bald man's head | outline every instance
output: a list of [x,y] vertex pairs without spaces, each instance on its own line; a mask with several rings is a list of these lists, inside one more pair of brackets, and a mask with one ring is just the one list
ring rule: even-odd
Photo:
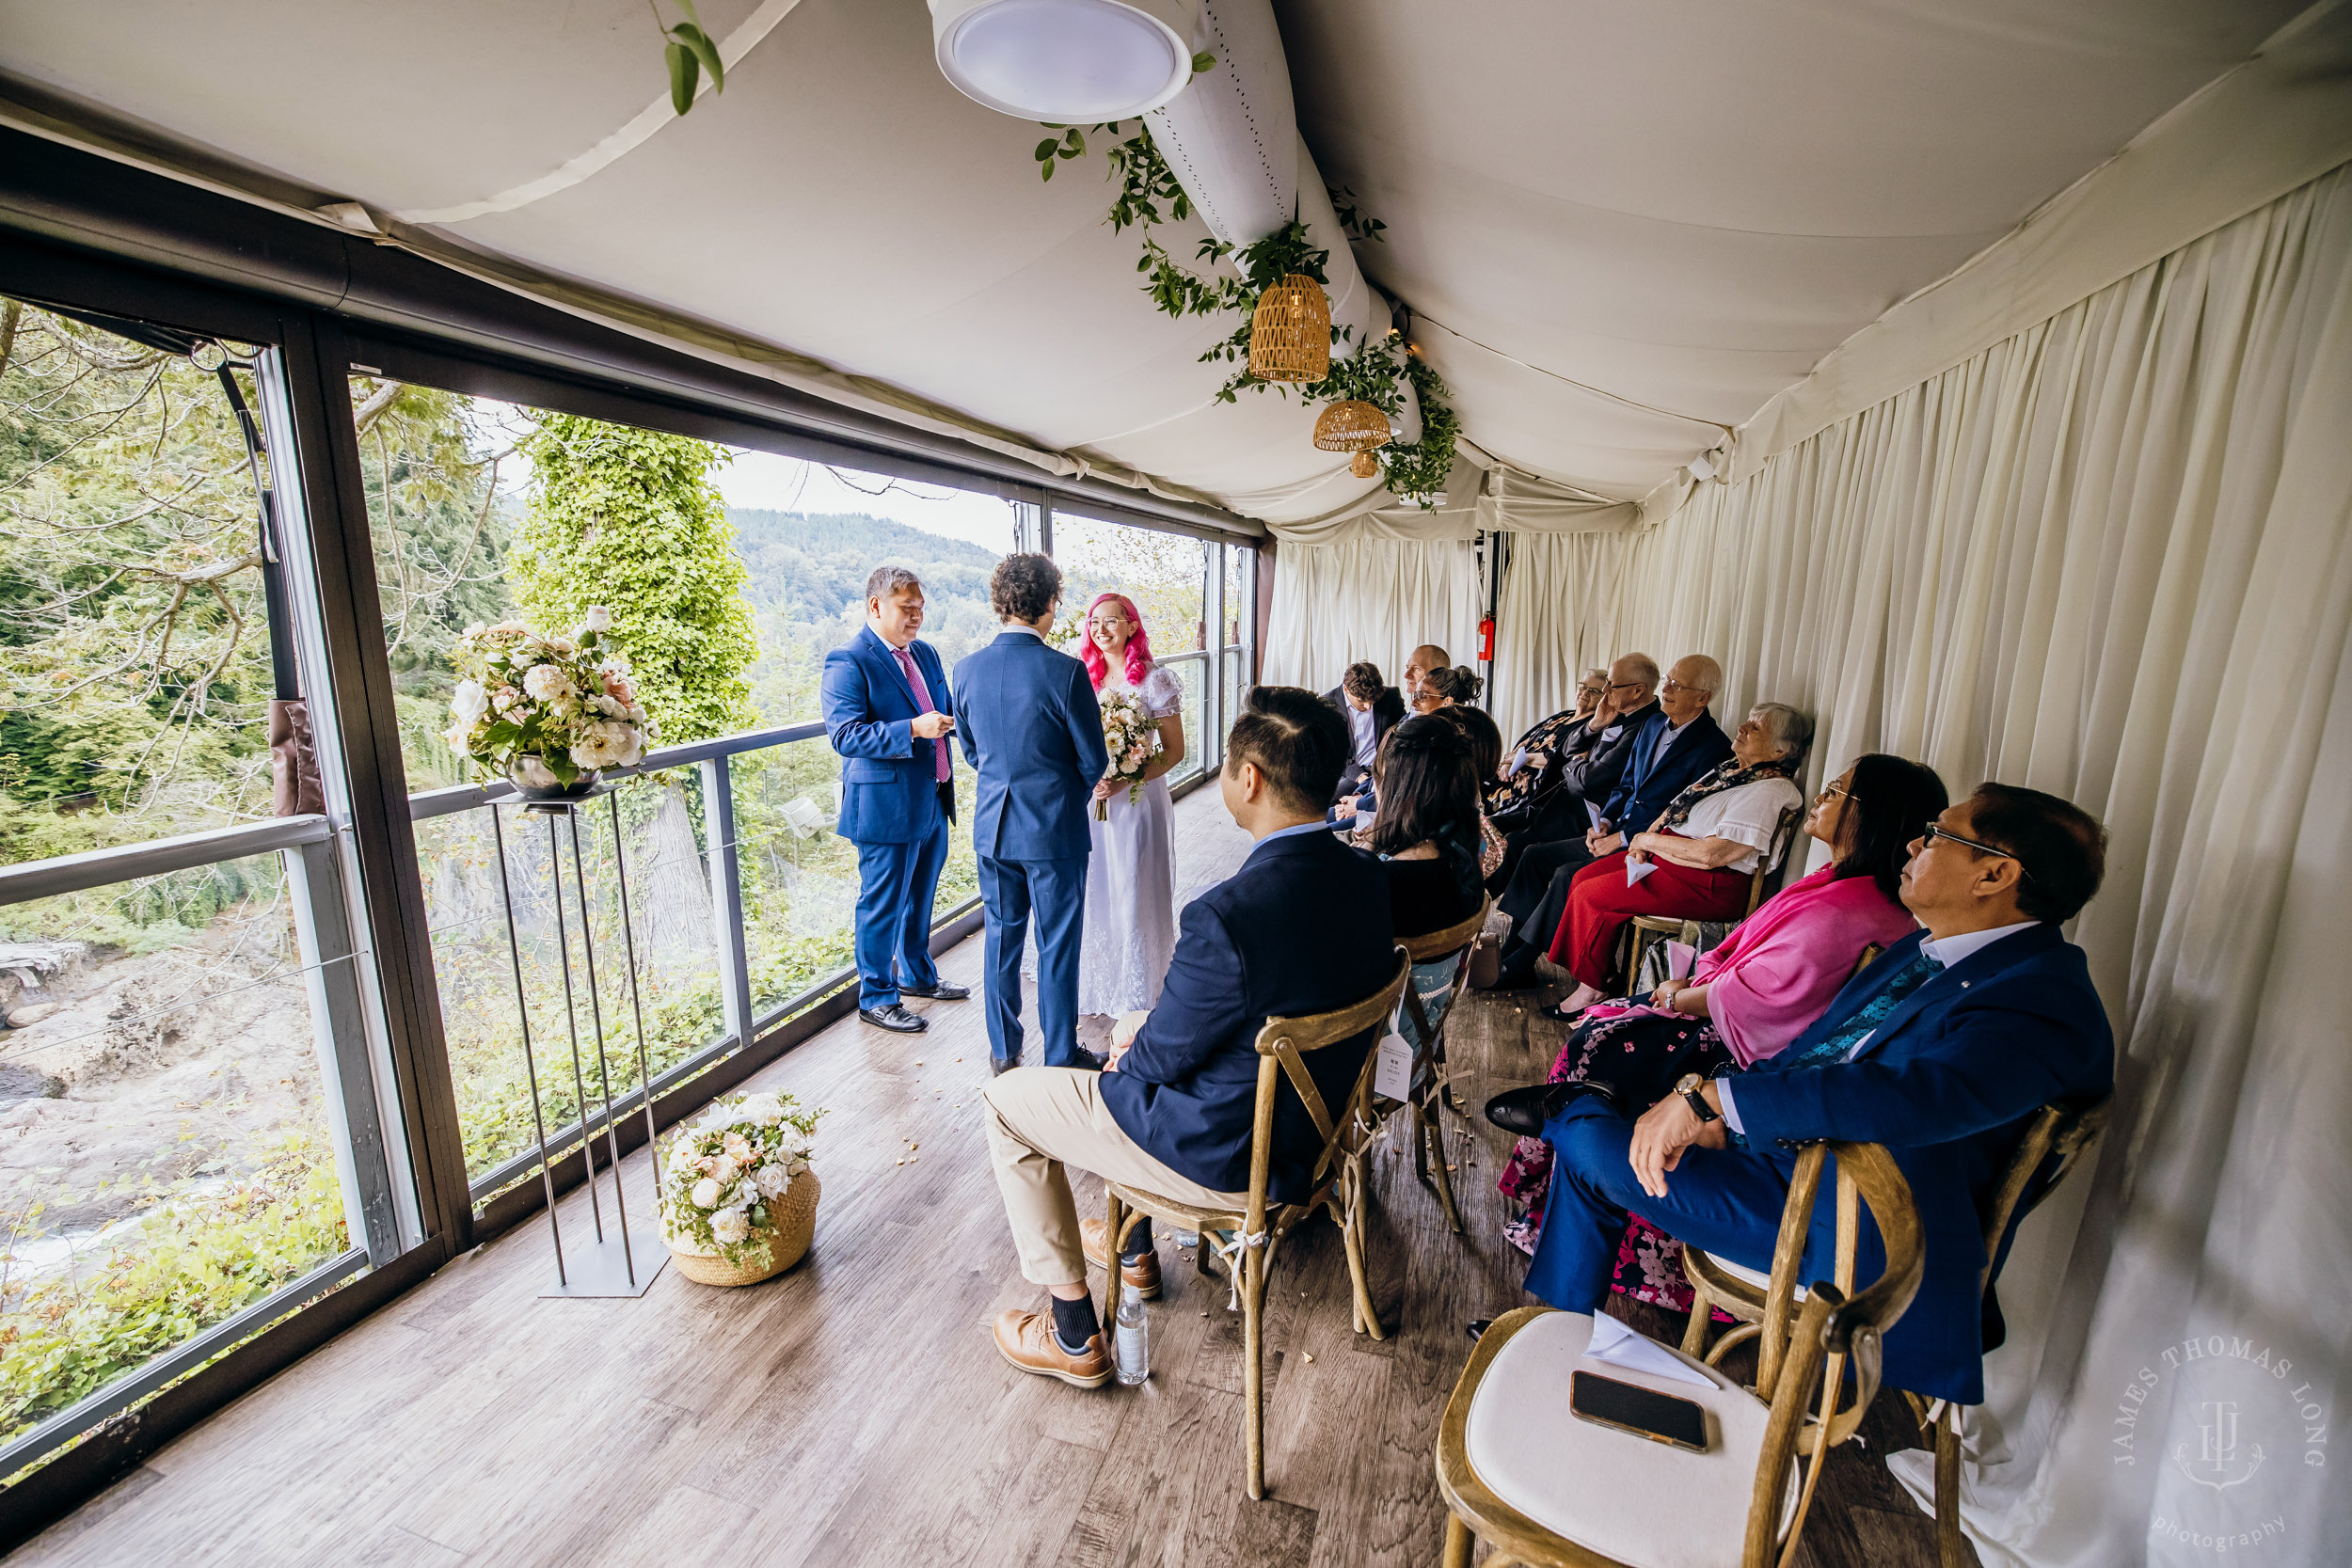
[[1422,682],[1431,672],[1452,666],[1450,657],[1444,649],[1433,644],[1422,644],[1412,652],[1403,673],[1403,694],[1408,705],[1412,704],[1419,692]]
[[1706,709],[1722,685],[1722,671],[1716,660],[1705,655],[1689,655],[1676,661],[1660,690],[1661,705],[1669,721],[1677,727],[1692,721]]

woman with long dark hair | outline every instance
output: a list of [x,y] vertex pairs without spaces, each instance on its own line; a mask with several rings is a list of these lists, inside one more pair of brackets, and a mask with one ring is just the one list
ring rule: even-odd
[[1393,928],[1398,936],[1419,935],[1459,923],[1477,911],[1483,894],[1479,799],[1470,739],[1457,725],[1438,718],[1419,715],[1395,726],[1382,744],[1374,763],[1378,806],[1364,846],[1382,857],[1389,870]]
[[[1602,1005],[1588,1010],[1565,1041],[1547,1084],[1507,1091],[1488,1102],[1488,1119],[1523,1136],[1498,1185],[1504,1194],[1539,1208],[1548,1184],[1550,1148],[1534,1133],[1581,1085],[1599,1085],[1631,1116],[1648,1108],[1686,1071],[1723,1077],[1781,1052],[1827,1008],[1867,954],[1898,941],[1917,925],[1899,899],[1899,878],[1911,842],[1950,803],[1934,770],[1899,756],[1865,754],[1815,796],[1804,825],[1805,834],[1834,850],[1831,863],[1779,892],[1700,958],[1689,979],[1666,981],[1645,1000]],[[1654,1291],[1645,1299],[1688,1306],[1677,1274],[1661,1263],[1655,1231],[1633,1249]],[[1534,1223],[1512,1226],[1512,1240],[1532,1251]]]

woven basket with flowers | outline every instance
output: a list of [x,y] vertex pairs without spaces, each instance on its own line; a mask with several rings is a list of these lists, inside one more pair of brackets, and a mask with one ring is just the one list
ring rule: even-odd
[[755,1283],[794,1266],[811,1246],[819,1182],[809,1164],[808,1144],[822,1110],[803,1107],[788,1094],[764,1092],[725,1096],[672,1136],[665,1149],[660,1192],[664,1238],[683,1275],[701,1283],[731,1287]]

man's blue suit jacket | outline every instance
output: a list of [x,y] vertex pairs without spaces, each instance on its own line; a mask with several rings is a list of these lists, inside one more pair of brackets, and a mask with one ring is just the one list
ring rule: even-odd
[[[1982,1215],[2032,1114],[2048,1102],[2086,1108],[2112,1092],[2114,1039],[2081,951],[2045,923],[1998,940],[1932,977],[1893,1009],[1851,1061],[1809,1068],[1785,1066],[1863,1007],[1916,952],[1925,932],[1906,937],[1847,984],[1823,1015],[1788,1048],[1731,1081],[1733,1098],[1749,1147],[1793,1172],[1795,1144],[1828,1138],[1885,1144],[1907,1180],[1926,1234],[1927,1260],[1921,1291],[1885,1341],[1886,1383],[1925,1394],[1979,1403],[1985,1332],[1998,1315],[1984,1310],[1979,1282],[1985,1264]],[[1835,1254],[1835,1185],[1825,1180],[1808,1240],[1804,1278],[1826,1278]],[[1855,1278],[1866,1285],[1884,1265],[1876,1226],[1865,1225]]]
[[1658,737],[1668,721],[1661,708],[1653,712],[1632,737],[1618,783],[1609,795],[1601,814],[1612,829],[1629,836],[1646,831],[1677,795],[1731,756],[1731,744],[1710,712],[1704,711],[1678,734],[1661,757],[1656,755]]
[[966,758],[979,773],[974,843],[979,856],[1019,862],[1084,858],[1090,852],[1089,813],[1092,788],[1108,768],[1099,705],[1084,664],[1027,633],[1009,630],[959,662],[954,678],[962,710],[958,737]]
[[[1101,1096],[1116,1121],[1138,1145],[1184,1176],[1220,1193],[1248,1190],[1259,1059],[1254,1041],[1268,1016],[1293,1017],[1342,1007],[1378,991],[1397,971],[1386,872],[1376,857],[1345,845],[1328,832],[1261,840],[1234,875],[1187,903],[1162,997],[1120,1064],[1102,1078]],[[1303,1202],[1321,1141],[1286,1078],[1279,1093],[1269,1189],[1276,1201]],[[1375,1036],[1371,1032],[1302,1055],[1329,1112],[1338,1117]]]
[[[938,804],[935,750],[947,742],[913,736],[911,723],[922,712],[894,655],[869,625],[849,642],[827,653],[821,674],[821,705],[830,743],[843,759],[842,800],[835,830],[840,836],[860,844],[911,843],[929,834]],[[954,700],[943,663],[930,644],[916,639],[909,647],[937,711],[954,715]]]

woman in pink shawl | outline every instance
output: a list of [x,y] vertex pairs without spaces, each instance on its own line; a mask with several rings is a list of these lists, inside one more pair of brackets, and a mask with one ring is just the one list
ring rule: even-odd
[[[1689,981],[1668,981],[1644,1001],[1601,1004],[1585,1012],[1564,1044],[1547,1084],[1500,1094],[1488,1105],[1489,1119],[1516,1132],[1531,1117],[1535,1127],[1573,1091],[1555,1086],[1581,1082],[1602,1086],[1630,1117],[1655,1103],[1685,1071],[1723,1077],[1778,1053],[1826,1009],[1868,951],[1886,947],[1916,926],[1899,899],[1899,875],[1911,841],[1949,804],[1944,785],[1933,770],[1906,759],[1875,753],[1863,756],[1816,797],[1804,822],[1806,835],[1833,847],[1834,862],[1780,891],[1698,960]],[[1671,1242],[1636,1219],[1620,1262],[1620,1288],[1677,1310],[1691,1305]],[[1498,1184],[1502,1193],[1529,1205],[1529,1215],[1506,1227],[1513,1242],[1533,1252],[1551,1153],[1540,1137],[1523,1136]]]

